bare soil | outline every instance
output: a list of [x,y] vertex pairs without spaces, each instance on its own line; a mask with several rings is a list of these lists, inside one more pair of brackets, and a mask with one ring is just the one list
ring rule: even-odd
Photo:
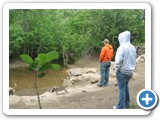
[[[118,98],[118,89],[116,85],[115,87],[116,81],[117,80],[110,79],[110,81],[109,86],[105,87],[97,87],[95,83],[92,88],[89,88],[84,91],[83,90],[80,92],[73,92],[72,94],[66,95],[58,95],[57,94],[56,99],[51,99],[42,103],[42,108],[45,109],[112,109],[114,105],[116,105]],[[145,64],[144,62],[142,63],[138,63],[137,65],[136,76],[135,78],[130,80],[129,86],[130,90],[130,95],[131,105],[136,105],[136,109],[140,109],[141,108],[137,105],[136,98],[136,97],[139,91],[145,88]],[[99,64],[98,57],[87,57],[84,59],[82,59],[75,64],[68,67],[72,68],[81,67],[81,68],[86,67],[93,67],[98,69],[99,71]],[[10,107],[10,109],[38,109],[38,102],[37,100],[37,104],[32,105],[28,105],[23,102],[19,102],[15,104],[11,104]]]

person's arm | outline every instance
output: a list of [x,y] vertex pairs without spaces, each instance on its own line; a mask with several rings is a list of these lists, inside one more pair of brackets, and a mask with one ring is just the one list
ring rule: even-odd
[[113,59],[114,55],[114,50],[112,46],[112,52],[111,61]]
[[105,53],[105,49],[103,47],[100,54],[100,58],[99,61],[102,62],[103,60],[104,55]]
[[124,54],[121,47],[120,46],[117,50],[117,52],[115,58],[115,70],[116,72],[119,71],[123,63],[123,57],[124,59],[123,54]]

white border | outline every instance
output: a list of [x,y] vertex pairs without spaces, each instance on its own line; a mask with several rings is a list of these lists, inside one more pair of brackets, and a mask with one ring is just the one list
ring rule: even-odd
[[3,6],[3,112],[7,115],[147,115],[151,112],[149,111],[145,111],[141,109],[89,109],[40,109],[9,109],[9,97],[7,93],[8,93],[9,86],[9,9],[145,9],[146,13],[145,18],[145,54],[145,84],[145,89],[151,89],[151,8],[149,4],[145,3],[8,3]]

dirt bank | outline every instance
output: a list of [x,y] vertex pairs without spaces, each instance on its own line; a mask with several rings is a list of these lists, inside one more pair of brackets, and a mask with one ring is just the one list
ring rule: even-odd
[[[53,93],[47,91],[43,94],[41,96],[41,100],[42,108],[45,109],[112,109],[115,104],[117,103],[118,95],[118,89],[115,85],[116,81],[115,79],[110,79],[109,84],[109,86],[105,87],[97,87],[96,84],[92,84],[81,87],[76,88],[67,88],[68,92],[66,95],[64,91],[59,92],[57,96]],[[137,94],[140,90],[145,88],[145,64],[143,61],[142,63],[138,63],[137,66],[136,76],[134,79],[132,78],[129,84],[130,90],[131,104],[133,104],[137,105],[135,109],[139,109],[139,107],[136,102],[136,96]],[[27,98],[30,96],[21,96],[22,98],[19,96],[13,95],[15,96],[10,96],[10,100],[16,100],[14,102],[10,101],[10,109],[38,109],[38,104],[36,95],[31,97],[33,98],[29,99]],[[99,71],[99,65],[98,58],[95,58],[90,57],[83,59],[75,64],[75,65],[70,66],[70,68],[74,68],[79,67],[83,68],[84,67],[93,67],[98,69]]]

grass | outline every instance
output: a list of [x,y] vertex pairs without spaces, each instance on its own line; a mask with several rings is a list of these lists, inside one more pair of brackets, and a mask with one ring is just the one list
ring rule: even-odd
[[126,107],[128,109],[135,109],[137,106],[138,105],[132,104],[131,105]]

